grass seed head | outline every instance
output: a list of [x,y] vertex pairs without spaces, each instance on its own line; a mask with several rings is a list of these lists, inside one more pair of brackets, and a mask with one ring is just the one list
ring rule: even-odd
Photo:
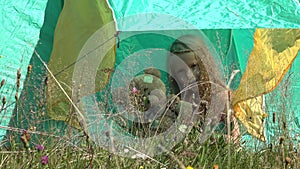
[[21,69],[18,69],[17,74],[17,79],[20,79],[21,75]]
[[6,103],[6,97],[4,96],[2,100],[2,105],[4,106]]
[[0,88],[4,85],[5,81],[4,79],[3,79],[0,84]]
[[27,70],[29,75],[31,73],[32,67],[31,65],[28,65]]

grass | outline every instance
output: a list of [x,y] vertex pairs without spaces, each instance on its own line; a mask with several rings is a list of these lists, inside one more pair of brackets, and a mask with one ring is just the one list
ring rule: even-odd
[[[172,169],[176,168],[183,169],[190,165],[193,169],[216,168],[232,168],[239,169],[256,168],[277,169],[300,168],[300,150],[294,149],[297,147],[289,136],[288,129],[283,128],[278,139],[273,141],[272,146],[266,145],[254,151],[245,148],[241,145],[231,144],[225,141],[222,132],[215,132],[211,136],[205,143],[201,144],[199,140],[201,133],[196,127],[192,128],[191,132],[179,143],[173,148],[159,155],[149,158],[135,158],[121,157],[95,144],[82,132],[65,125],[53,122],[45,113],[45,108],[44,91],[40,89],[39,94],[29,99],[28,96],[24,95],[17,99],[17,105],[15,113],[10,126],[6,128],[9,132],[1,143],[0,160],[0,168],[14,169],[19,168],[65,168],[69,169],[74,168],[133,169],[161,169],[165,168]],[[29,102],[34,102],[35,111],[30,111],[25,108]],[[42,164],[42,158],[47,156],[48,160],[48,164]],[[32,86],[25,86],[23,91],[30,91]],[[41,145],[45,148],[39,151],[37,145]],[[27,79],[34,80],[32,76]],[[44,77],[39,81],[43,81]],[[278,117],[283,119],[285,117]]]
[[[17,135],[10,139],[10,147],[4,146],[1,151],[0,158],[0,168],[105,168],[103,169],[112,168],[141,168],[142,165],[145,168],[183,168],[180,166],[191,166],[198,169],[205,168],[213,168],[214,165],[218,165],[221,168],[268,168],[272,169],[291,168],[300,168],[299,155],[293,150],[283,141],[280,145],[275,145],[271,148],[269,147],[256,152],[248,151],[235,145],[230,145],[231,156],[228,156],[228,144],[220,137],[214,137],[214,135],[206,142],[202,145],[198,143],[200,133],[196,130],[192,130],[188,137],[182,142],[177,145],[170,151],[154,157],[154,159],[133,159],[117,156],[98,146],[94,145],[73,145],[62,137],[50,137],[46,135],[36,134],[45,149],[41,152],[35,148],[37,143],[30,141],[30,145],[27,149],[20,140],[20,136]],[[49,163],[46,165],[42,165],[41,160],[42,156],[49,156]],[[227,166],[229,158],[231,162],[231,166]],[[36,135],[31,132],[31,136]]]

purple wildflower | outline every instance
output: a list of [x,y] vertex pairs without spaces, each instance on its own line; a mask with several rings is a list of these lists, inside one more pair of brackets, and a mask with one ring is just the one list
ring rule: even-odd
[[44,150],[44,146],[43,146],[39,144],[36,146],[36,148],[37,150],[42,151]]
[[137,94],[138,93],[138,89],[135,87],[133,87],[132,92],[133,94]]
[[49,161],[48,156],[42,156],[41,163],[43,165],[47,165]]

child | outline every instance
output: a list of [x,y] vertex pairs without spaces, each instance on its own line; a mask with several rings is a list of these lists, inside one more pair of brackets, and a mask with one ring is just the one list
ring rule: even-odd
[[[171,53],[168,59],[168,65],[171,76],[169,78],[170,85],[169,83],[171,93],[176,94],[181,93],[179,96],[180,100],[185,101],[197,106],[195,111],[198,117],[199,125],[204,128],[203,124],[210,120],[215,120],[215,123],[225,123],[226,127],[226,114],[227,116],[226,102],[228,105],[229,93],[222,81],[218,69],[211,52],[207,46],[199,37],[192,35],[184,35],[176,40],[171,46],[170,51]],[[231,138],[236,141],[240,134],[238,124],[234,116],[231,116]],[[216,113],[214,116],[208,115],[209,112]],[[215,100],[220,101],[217,104]]]

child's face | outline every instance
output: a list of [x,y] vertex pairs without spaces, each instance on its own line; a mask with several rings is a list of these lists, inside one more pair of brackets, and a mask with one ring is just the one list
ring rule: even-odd
[[190,82],[198,80],[198,79],[200,76],[200,71],[195,54],[191,51],[192,52],[187,52],[175,54],[183,61],[175,60],[173,61],[172,66],[172,72],[175,77],[176,80],[179,80],[180,83],[185,83],[189,81]]

